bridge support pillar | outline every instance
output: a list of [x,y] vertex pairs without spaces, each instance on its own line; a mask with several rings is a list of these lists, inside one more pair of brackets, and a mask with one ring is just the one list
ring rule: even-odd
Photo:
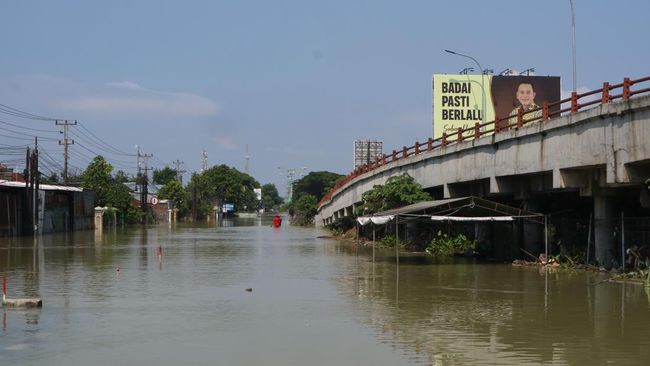
[[607,266],[611,265],[614,258],[617,229],[615,231],[614,203],[615,205],[614,197],[606,195],[604,191],[599,191],[594,197],[594,234],[595,258],[600,266]]

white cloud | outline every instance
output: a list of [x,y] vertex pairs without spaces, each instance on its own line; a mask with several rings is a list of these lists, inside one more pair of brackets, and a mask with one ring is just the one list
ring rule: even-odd
[[226,137],[214,137],[213,140],[220,148],[227,150],[235,150],[239,148],[239,146],[233,141],[230,138]]
[[129,89],[144,90],[139,84],[129,81],[125,80],[123,81],[113,82],[109,82],[105,85],[113,87]]
[[217,103],[205,97],[196,94],[181,92],[163,92],[147,89],[134,82],[128,81],[118,81],[105,84],[110,88],[106,90],[100,90],[90,95],[82,95],[66,97],[53,102],[54,106],[65,110],[76,111],[110,113],[133,113],[153,115],[162,115],[178,117],[207,117],[217,115],[221,109]]

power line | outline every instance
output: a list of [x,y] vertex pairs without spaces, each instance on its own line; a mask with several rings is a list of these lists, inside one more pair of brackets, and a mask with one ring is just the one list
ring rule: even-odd
[[[113,150],[115,154],[119,155],[130,156],[132,157],[136,155],[135,154],[129,153],[127,153],[114,147],[98,137],[82,124],[80,122],[79,126],[98,141],[102,144],[108,148]],[[78,131],[83,134],[85,134],[81,131]]]
[[38,115],[23,111],[19,109],[8,106],[9,105],[0,104],[0,113],[2,113],[16,116],[17,117],[29,119],[49,121],[56,121],[57,118],[46,117]]
[[38,129],[26,127],[11,123],[6,121],[0,120],[0,123],[27,130],[35,131],[39,132],[58,133],[60,132],[56,130],[54,130]]

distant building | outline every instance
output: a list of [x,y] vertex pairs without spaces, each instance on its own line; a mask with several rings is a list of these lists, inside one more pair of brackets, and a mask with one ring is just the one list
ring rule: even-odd
[[357,140],[354,143],[354,169],[355,169],[372,161],[374,161],[383,156],[383,141]]

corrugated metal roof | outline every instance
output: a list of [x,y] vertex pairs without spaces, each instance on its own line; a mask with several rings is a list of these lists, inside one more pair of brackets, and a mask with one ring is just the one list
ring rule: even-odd
[[[45,184],[39,184],[39,190],[53,190],[64,191],[81,192],[84,190],[79,187],[65,186]],[[0,180],[0,186],[12,187],[17,188],[24,188],[27,184],[24,182],[19,182]]]

